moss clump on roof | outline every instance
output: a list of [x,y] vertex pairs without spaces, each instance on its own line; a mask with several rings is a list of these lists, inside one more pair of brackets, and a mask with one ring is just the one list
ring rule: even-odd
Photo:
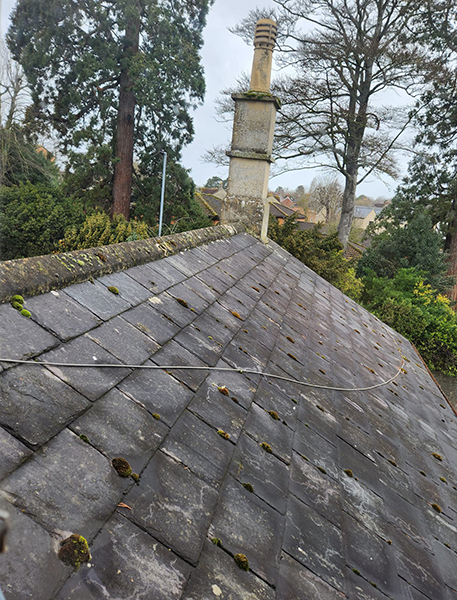
[[10,301],[11,303],[16,302],[22,305],[24,304],[24,298],[20,295],[13,295]]
[[131,473],[131,477],[136,483],[140,483],[139,482],[140,477],[139,474],[135,473]]
[[352,478],[353,477],[353,473],[351,469],[344,469],[343,471],[347,476]]
[[248,571],[249,569],[249,562],[247,558],[244,554],[239,553],[234,555],[234,560],[238,567],[244,571]]
[[436,512],[441,513],[442,513],[442,510],[440,506],[436,503],[432,503],[431,506]]
[[80,434],[79,437],[82,441],[89,444],[90,442],[88,437],[84,434]]
[[222,543],[220,539],[215,537],[214,536],[211,540],[211,542],[215,545],[219,547],[222,547]]
[[287,353],[287,356],[294,360],[295,361],[299,362],[297,358],[291,353]]
[[73,567],[77,572],[81,564],[89,562],[91,557],[87,540],[82,536],[73,534],[61,542],[58,557],[64,564]]
[[106,289],[108,289],[108,291],[115,295],[119,295],[119,291],[117,287],[113,286],[110,286]]
[[242,321],[243,321],[243,320],[239,313],[235,311],[232,310],[230,311],[233,316]]
[[418,472],[423,476],[426,477],[426,473],[425,472],[421,470],[421,471]]
[[317,465],[316,467],[321,473],[326,474],[327,474],[327,472],[324,468]]
[[389,463],[393,465],[394,467],[398,467],[397,463],[393,460],[391,459],[387,459]]
[[153,418],[157,420],[160,420],[161,418],[161,416],[157,413],[152,413]]
[[223,438],[227,440],[229,440],[230,439],[230,435],[222,430],[218,430],[217,433]]
[[294,339],[290,336],[286,336],[286,339],[292,343],[295,343]]
[[446,478],[442,477],[440,477],[440,479],[442,482],[447,484],[447,482]]
[[31,317],[31,313],[27,310],[26,309],[22,309],[20,312],[21,315],[27,318],[29,318]]
[[218,386],[218,391],[222,394],[226,396],[229,396],[229,390],[224,386],[220,386],[219,388]]
[[254,488],[253,488],[252,484],[248,483],[242,483],[243,487],[249,492],[253,493],[254,492]]
[[439,461],[442,461],[443,460],[441,455],[435,452],[432,452],[431,454],[433,457]]
[[273,410],[269,411],[268,410],[268,414],[275,420],[279,420],[280,418],[277,412]]
[[272,451],[271,447],[268,443],[264,442],[263,442],[259,445],[268,453],[272,453]]
[[131,476],[132,473],[132,469],[128,461],[121,457],[117,457],[112,460],[112,465],[120,477],[126,477],[124,478]]
[[179,304],[185,308],[189,308],[188,302],[183,299],[179,298],[176,299],[176,300]]
[[19,311],[23,310],[23,305],[16,301],[12,301],[11,304],[11,305],[14,309]]

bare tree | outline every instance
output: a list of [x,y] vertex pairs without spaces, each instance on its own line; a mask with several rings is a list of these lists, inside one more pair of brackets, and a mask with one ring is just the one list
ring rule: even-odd
[[[372,174],[397,175],[395,151],[400,138],[408,127],[417,109],[382,106],[379,96],[395,89],[400,90],[410,99],[423,87],[428,69],[432,68],[433,62],[411,32],[411,25],[423,8],[422,0],[275,0],[278,8],[275,14],[268,14],[282,24],[282,34],[278,39],[279,64],[293,69],[294,75],[284,75],[275,82],[272,90],[283,102],[277,118],[275,156],[287,160],[284,170],[322,166],[338,171],[344,178],[343,201],[338,233],[343,245],[347,244],[353,218],[357,185]],[[255,10],[233,30],[247,40],[252,40],[254,23],[264,13]]]
[[24,72],[19,64],[13,60],[9,51],[4,41],[0,39],[0,126],[10,129],[13,124],[22,121],[27,106],[30,102],[30,96]]
[[309,194],[310,198],[310,206],[318,212],[322,209],[325,209],[325,222],[328,223],[335,220],[339,208],[341,208],[343,199],[343,188],[335,176],[327,176],[329,175],[316,178],[314,178],[310,186]]

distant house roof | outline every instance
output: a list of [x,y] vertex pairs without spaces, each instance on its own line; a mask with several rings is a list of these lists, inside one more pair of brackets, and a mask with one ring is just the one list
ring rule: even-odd
[[[0,556],[0,584],[8,600],[126,599],[183,600],[223,599],[276,600],[449,599],[457,588],[456,554],[457,486],[457,419],[410,343],[280,248],[233,229],[213,228],[205,231],[54,256],[0,263],[2,299],[7,300],[19,287],[37,295],[25,297],[28,319],[6,303],[0,306],[0,359],[32,359],[33,365],[0,362],[0,487],[3,506],[10,514],[9,552]],[[61,541],[74,533],[88,540],[92,558],[76,572],[57,559]],[[119,475],[111,464],[114,457],[127,459],[140,481]],[[48,362],[97,366],[50,366]],[[69,284],[92,275],[93,281]]]
[[356,205],[354,209],[354,218],[363,219],[367,217],[374,209],[371,207],[362,206]]

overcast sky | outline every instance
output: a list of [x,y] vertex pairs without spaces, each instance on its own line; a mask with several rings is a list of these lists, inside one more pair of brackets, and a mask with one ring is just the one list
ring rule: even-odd
[[[273,0],[216,0],[210,11],[204,35],[205,43],[202,53],[202,59],[205,71],[207,91],[204,105],[197,109],[194,114],[195,139],[183,152],[183,165],[190,170],[197,185],[203,185],[210,176],[215,175],[226,177],[227,171],[214,165],[203,163],[201,158],[204,152],[215,146],[228,143],[231,137],[231,133],[226,124],[216,122],[214,102],[221,90],[232,85],[240,74],[251,70],[253,54],[253,46],[248,46],[238,37],[229,32],[228,28],[234,25],[247,15],[249,11],[257,6],[265,7],[274,5]],[[274,190],[279,185],[293,189],[301,184],[307,186],[319,171],[310,171],[306,170],[287,173],[270,180],[270,188]],[[396,185],[392,180],[388,187],[378,179],[374,178],[358,187],[358,192],[374,197],[382,196],[391,197]],[[8,27],[9,15],[16,0],[0,0],[1,12],[1,27],[3,35]]]

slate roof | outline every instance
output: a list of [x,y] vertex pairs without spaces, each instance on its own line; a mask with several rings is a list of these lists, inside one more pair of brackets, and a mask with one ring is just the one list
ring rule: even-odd
[[[32,319],[23,317],[7,303],[0,306],[0,358],[116,365],[159,365],[162,369],[59,367],[2,363],[0,378],[0,488],[11,517],[8,552],[0,556],[0,581],[7,600],[166,599],[320,600],[455,599],[457,535],[457,432],[456,417],[409,343],[277,246],[264,245],[248,234],[238,234],[161,260],[25,299]],[[56,558],[60,541],[73,532],[88,539],[93,559],[75,573]],[[369,387],[394,376],[402,363],[402,371],[394,382],[372,390],[346,392],[300,386],[297,381],[343,388]],[[110,464],[113,457],[124,457],[140,475],[139,483],[119,476]],[[232,557],[239,552],[248,557],[250,571],[240,570]],[[213,366],[235,369],[231,371],[208,371]],[[202,366],[201,371],[169,367]],[[117,286],[120,295],[110,293],[107,286]],[[257,374],[264,371],[291,381]]]

